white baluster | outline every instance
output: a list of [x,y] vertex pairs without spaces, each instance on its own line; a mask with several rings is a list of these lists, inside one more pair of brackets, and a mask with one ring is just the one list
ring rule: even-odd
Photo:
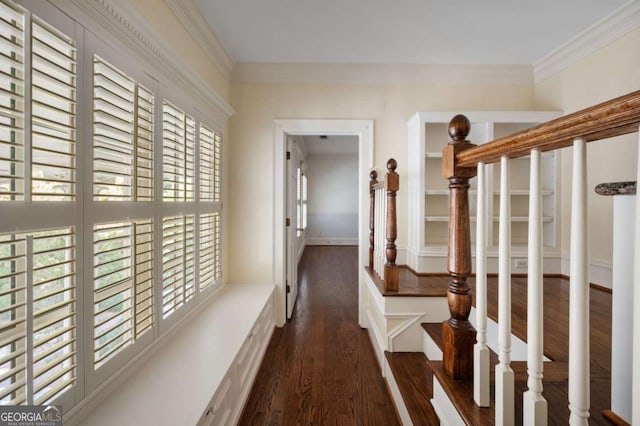
[[511,227],[510,184],[509,159],[504,155],[501,159],[499,236],[499,269],[498,286],[499,294],[498,298],[499,318],[498,326],[499,362],[495,369],[495,382],[496,394],[495,409],[496,425],[514,425],[514,373],[510,366],[511,336]]
[[523,425],[539,426],[547,424],[547,402],[542,395],[543,359],[543,309],[542,220],[542,204],[541,179],[540,152],[537,148],[530,152],[530,181],[528,250],[527,343],[528,390],[523,394]]
[[570,415],[569,422],[572,426],[588,424],[590,400],[589,341],[589,290],[588,267],[587,200],[586,163],[586,142],[583,138],[574,139],[573,152],[573,181],[571,217],[570,280],[569,327],[569,403]]
[[378,230],[376,238],[376,273],[380,276],[381,268],[380,261],[381,241],[381,237],[384,233],[383,225],[381,220],[382,212],[382,202],[381,193],[380,189],[376,189],[377,211],[376,219],[377,221],[377,230]]
[[381,186],[378,190],[378,196],[380,200],[379,220],[380,224],[380,230],[378,248],[379,246],[378,255],[378,267],[377,271],[379,276],[384,279],[384,265],[385,261],[384,259],[385,255],[386,239],[385,241],[386,231],[386,196],[384,186]]
[[[640,404],[637,402],[640,401],[640,192],[636,190],[635,228],[634,267],[633,304],[633,354],[632,377],[632,396],[631,401],[637,401],[633,404],[632,413],[632,424],[640,425]],[[640,148],[638,151],[637,173],[636,188],[640,181]]]
[[381,228],[380,218],[380,214],[381,202],[379,196],[380,196],[378,188],[375,191],[376,208],[375,213],[376,228],[375,229],[375,270],[376,274],[379,274],[379,262],[380,240],[380,233],[384,231]]
[[374,191],[375,195],[374,196],[375,207],[374,216],[374,270],[376,274],[378,274],[379,268],[378,262],[379,242],[379,235],[381,231],[379,221],[379,212],[380,206],[379,193],[376,187]]
[[477,169],[477,185],[478,189],[477,200],[476,243],[476,318],[477,342],[474,347],[474,400],[479,407],[488,407],[490,403],[490,378],[489,349],[486,344],[487,314],[486,265],[487,259],[486,255],[487,213],[485,171],[485,163],[479,162]]
[[387,212],[387,201],[386,192],[384,186],[380,191],[382,202],[381,218],[382,226],[383,233],[380,235],[381,239],[380,252],[380,271],[381,277],[384,277],[384,266],[386,262],[386,244],[387,224],[386,220]]

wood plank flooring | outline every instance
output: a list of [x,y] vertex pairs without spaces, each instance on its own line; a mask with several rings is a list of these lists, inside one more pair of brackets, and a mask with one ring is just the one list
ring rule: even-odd
[[357,274],[357,247],[339,247],[307,246],[299,266],[299,295],[292,319],[282,328],[276,329],[267,350],[239,424],[249,425],[399,425],[398,419],[375,356],[367,331],[358,326]]

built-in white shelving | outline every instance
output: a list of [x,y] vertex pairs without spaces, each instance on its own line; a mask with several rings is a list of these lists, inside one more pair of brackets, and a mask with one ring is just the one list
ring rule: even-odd
[[[457,112],[418,112],[408,122],[408,176],[409,224],[408,264],[418,272],[445,272],[448,234],[448,181],[442,178],[442,151],[450,140],[447,129],[450,120]],[[484,111],[480,112],[462,112],[472,123],[471,132],[468,138],[474,144],[482,144],[528,128],[539,123],[559,117],[562,112],[554,111]],[[529,178],[529,156],[511,160],[511,201],[512,253],[514,257],[523,256],[526,251],[528,224]],[[543,192],[543,227],[545,255],[557,253],[558,215],[557,179],[558,155],[557,151],[542,154]],[[494,218],[487,223],[489,256],[496,256],[497,250],[498,217],[500,172],[499,166],[488,164],[487,169],[487,204],[490,210],[488,216]],[[472,243],[475,239],[477,190],[475,177],[469,190]]]

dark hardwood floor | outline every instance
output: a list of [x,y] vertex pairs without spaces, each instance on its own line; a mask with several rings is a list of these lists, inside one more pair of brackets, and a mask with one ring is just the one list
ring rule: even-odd
[[358,278],[357,247],[338,247],[310,246],[305,249],[299,268],[299,294],[293,317],[284,327],[275,329],[239,424],[247,425],[398,425],[399,421],[376,359],[367,331],[359,328],[357,290]]

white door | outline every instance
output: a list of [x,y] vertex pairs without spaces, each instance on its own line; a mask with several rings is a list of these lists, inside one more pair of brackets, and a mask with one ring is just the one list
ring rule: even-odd
[[287,223],[286,230],[286,283],[287,287],[286,294],[286,315],[287,319],[291,319],[298,292],[297,264],[298,238],[298,209],[300,189],[299,184],[299,174],[300,158],[291,138],[288,138],[287,145],[287,191],[286,198],[287,202],[286,211],[286,219]]

